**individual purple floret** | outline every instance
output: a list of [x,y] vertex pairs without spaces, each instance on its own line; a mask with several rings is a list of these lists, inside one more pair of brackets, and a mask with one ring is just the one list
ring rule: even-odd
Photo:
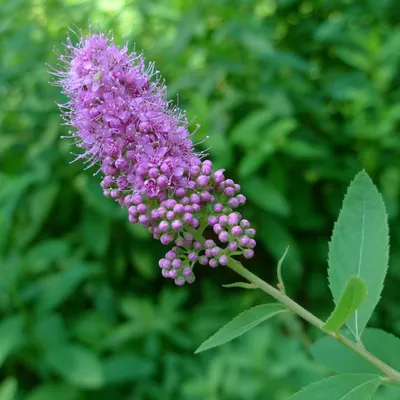
[[[213,163],[209,160],[202,160],[203,154],[195,153],[185,113],[174,107],[166,99],[166,87],[151,63],[146,67],[144,57],[135,53],[128,54],[127,45],[120,49],[114,43],[113,38],[100,33],[81,38],[75,46],[69,38],[66,47],[68,54],[59,56],[65,69],[54,72],[63,91],[71,100],[61,107],[66,123],[74,127],[76,131],[71,133],[76,143],[84,152],[76,158],[84,159],[88,166],[98,164],[103,175],[101,186],[105,195],[127,208],[130,222],[142,224],[163,245],[175,244],[158,263],[163,276],[174,280],[178,286],[195,281],[193,270],[196,263],[214,268],[220,265],[228,265],[230,257],[241,255],[250,259],[253,255],[255,230],[235,209],[246,202],[246,197],[240,193],[240,186],[231,179],[225,179],[224,170],[213,171]],[[215,240],[205,240],[204,232],[207,228],[215,233]]]

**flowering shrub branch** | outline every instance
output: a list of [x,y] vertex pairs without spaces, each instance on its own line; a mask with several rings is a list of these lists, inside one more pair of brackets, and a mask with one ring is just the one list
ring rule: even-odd
[[[65,123],[75,129],[69,133],[83,152],[75,157],[89,167],[97,165],[103,177],[101,183],[104,195],[113,199],[126,209],[131,223],[139,223],[164,245],[173,245],[159,261],[162,276],[172,279],[178,287],[195,281],[194,266],[198,264],[214,268],[219,265],[228,267],[248,280],[250,284],[239,283],[230,286],[261,289],[280,303],[257,306],[241,314],[201,345],[197,352],[226,343],[267,319],[284,312],[296,314],[344,346],[339,351],[351,351],[367,363],[367,368],[344,366],[342,374],[316,383],[291,397],[292,400],[321,399],[320,393],[330,393],[333,399],[344,399],[349,394],[358,399],[369,399],[382,382],[400,383],[400,374],[389,362],[374,355],[377,349],[363,344],[365,327],[380,297],[388,263],[388,232],[386,211],[380,195],[366,173],[361,172],[351,184],[332,237],[329,254],[329,283],[336,306],[327,322],[321,320],[286,295],[281,272],[281,261],[278,266],[278,290],[246,269],[235,257],[240,256],[250,259],[254,256],[256,230],[237,210],[246,200],[239,185],[225,176],[223,169],[215,170],[204,153],[196,153],[186,114],[166,100],[167,88],[152,63],[146,66],[144,56],[115,45],[113,36],[100,33],[80,37],[76,46],[68,39],[65,53],[59,56],[62,66],[51,71],[57,77],[56,82],[70,99],[68,103],[60,106]],[[332,343],[323,343],[323,358],[328,365]],[[216,241],[205,238],[205,229],[211,229],[217,237]],[[391,338],[394,352],[400,352],[400,340]],[[382,331],[377,336],[389,335]],[[349,331],[342,330],[345,323]]]
[[[178,286],[195,282],[194,267],[196,263],[214,268],[220,265],[226,265],[229,257],[236,255],[253,258],[255,245],[255,231],[236,209],[247,202],[245,196],[240,193],[240,186],[231,179],[226,178],[222,169],[214,171],[212,161],[204,159],[205,154],[195,152],[185,113],[174,107],[166,99],[166,87],[151,63],[147,68],[143,55],[135,53],[128,54],[127,45],[121,49],[116,46],[112,37],[101,33],[82,37],[75,46],[69,37],[66,47],[67,54],[60,54],[60,60],[63,67],[53,72],[58,78],[57,83],[71,100],[61,107],[65,122],[77,130],[70,133],[77,146],[85,151],[75,159],[83,159],[88,166],[98,165],[104,176],[101,183],[104,195],[113,199],[128,209],[130,223],[140,223],[158,240],[164,245],[174,245],[159,262],[163,277],[173,279]],[[204,241],[203,233],[207,225],[218,235],[218,244],[211,240]]]

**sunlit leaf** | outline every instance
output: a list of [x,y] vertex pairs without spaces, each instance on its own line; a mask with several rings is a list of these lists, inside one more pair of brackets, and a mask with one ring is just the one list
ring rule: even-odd
[[240,314],[209,338],[197,349],[195,353],[198,353],[209,349],[226,343],[240,336],[264,321],[274,316],[283,312],[287,312],[287,309],[283,305],[277,304],[265,304],[263,305],[256,306]]
[[0,386],[0,400],[13,400],[17,398],[17,395],[18,383],[15,377],[9,377],[2,382]]
[[358,309],[347,321],[347,325],[356,338],[360,337],[375,307],[379,301],[388,264],[389,237],[386,210],[381,196],[367,174],[363,171],[358,174],[350,185],[337,221],[334,228],[329,248],[329,267],[328,271],[330,287],[336,304],[337,303],[348,279],[352,276],[357,276],[363,279],[367,286],[368,296]]
[[299,392],[288,398],[287,400],[354,400],[369,399],[374,393],[382,382],[382,378],[377,375],[369,374],[348,374],[344,375],[339,375],[321,380],[306,387]]
[[329,331],[338,332],[351,315],[356,311],[367,296],[367,288],[365,283],[362,278],[355,276],[349,278],[337,303],[335,308],[323,327],[324,329]]

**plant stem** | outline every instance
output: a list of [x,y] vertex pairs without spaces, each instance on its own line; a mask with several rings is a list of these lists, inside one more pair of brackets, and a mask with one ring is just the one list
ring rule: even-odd
[[203,235],[204,227],[200,225],[200,229],[195,229],[191,227],[187,224],[186,229],[186,231],[192,234],[195,240],[200,242],[203,243],[204,243],[205,240]]
[[400,383],[400,373],[379,359],[369,352],[363,347],[340,334],[328,331],[323,328],[324,322],[305,309],[285,294],[284,294],[246,269],[242,264],[233,258],[229,258],[228,266],[237,273],[252,283],[258,286],[262,290],[283,304],[290,310],[314,326],[341,343],[367,361],[381,371],[384,372],[388,379],[394,382]]

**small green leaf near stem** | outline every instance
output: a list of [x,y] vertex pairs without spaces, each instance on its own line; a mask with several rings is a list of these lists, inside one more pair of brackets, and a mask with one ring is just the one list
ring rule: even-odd
[[337,333],[346,322],[351,315],[358,309],[367,296],[367,287],[365,281],[361,278],[357,276],[351,276],[348,280],[333,311],[326,322],[323,329]]
[[289,248],[289,246],[288,245],[284,253],[278,262],[277,268],[278,286],[279,290],[284,294],[285,294],[285,288],[282,276],[282,264],[288,252]]
[[288,312],[287,308],[281,304],[277,303],[271,303],[269,304],[264,304],[253,307],[243,312],[237,316],[204,342],[200,346],[195,352],[195,354],[224,344],[244,334],[266,320],[282,313]]
[[228,288],[236,288],[253,289],[259,289],[259,288],[256,284],[243,282],[236,282],[234,283],[222,285],[223,287]]

